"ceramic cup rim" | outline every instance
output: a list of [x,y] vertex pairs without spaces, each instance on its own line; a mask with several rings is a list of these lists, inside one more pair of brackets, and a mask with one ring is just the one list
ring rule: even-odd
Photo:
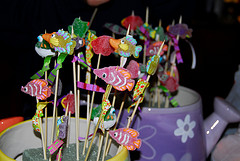
[[189,88],[181,86],[179,86],[179,90],[180,90],[193,94],[195,97],[197,99],[190,104],[188,104],[183,106],[172,108],[160,108],[144,107],[142,108],[142,112],[145,113],[152,113],[157,114],[155,113],[162,114],[170,114],[179,113],[183,113],[191,111],[193,111],[202,107],[202,102],[200,94],[199,94],[195,91]]

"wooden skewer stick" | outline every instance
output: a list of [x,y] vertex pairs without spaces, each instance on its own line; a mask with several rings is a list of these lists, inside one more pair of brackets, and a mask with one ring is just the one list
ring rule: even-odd
[[[45,139],[44,137],[45,141],[46,145],[45,143],[45,149],[47,149],[47,142],[48,128],[48,120],[47,109],[47,105],[45,108]],[[45,80],[47,80],[47,71],[45,71]]]
[[[78,110],[78,114],[80,118],[80,90],[81,89],[77,88],[77,98]],[[80,68],[80,64],[78,62],[77,64],[77,81],[80,82],[80,72],[81,72]],[[80,58],[80,53],[78,53],[78,57]]]
[[[135,30],[131,29],[131,35],[134,36],[134,31]],[[133,9],[132,12],[131,16],[135,16],[134,11]],[[130,24],[129,23],[129,25],[130,25]]]
[[[176,59],[176,52],[173,56],[173,61],[171,62],[170,73],[170,77],[174,76],[173,75],[173,70],[175,65]],[[168,108],[169,106],[169,99],[170,98],[166,97],[165,106],[166,107]],[[183,23],[182,22],[182,16],[180,16],[179,20],[179,24]],[[176,39],[179,40],[179,35],[177,35]]]
[[[85,159],[85,161],[87,161],[88,158],[90,153],[93,142],[97,132],[98,126],[99,128],[100,120],[102,119],[100,119],[102,116],[102,111],[99,117],[99,119],[96,126],[93,134],[92,139],[89,146]],[[111,90],[112,89],[112,85],[107,85],[106,91],[104,95],[103,94],[103,98],[108,98]]]
[[[170,54],[170,49],[171,51],[172,42],[170,38],[168,45],[167,55],[166,58],[165,69],[164,69],[166,73],[168,69],[168,65],[169,63],[168,62]],[[172,22],[172,25],[176,24],[175,23],[174,19]]]
[[[167,54],[166,58],[165,69],[164,69],[166,73],[168,70],[168,66],[169,62],[170,52],[172,44],[171,38],[168,43],[168,47]],[[165,106],[163,107],[168,108],[169,106],[169,100],[167,96],[165,99]],[[176,24],[175,23],[174,19],[172,22],[172,25]]]
[[[102,159],[105,158],[105,153],[106,149],[109,136],[109,131],[107,131],[106,134],[105,142],[104,147],[103,155]],[[115,90],[114,93],[113,100],[111,106],[114,107],[115,105],[116,100],[117,90]],[[101,144],[101,146],[102,146],[102,145]],[[99,146],[99,148],[100,148],[100,147]]]
[[76,65],[74,61],[73,66],[73,72],[74,86],[74,90],[75,106],[75,123],[76,121],[75,126],[76,134],[75,138],[76,144],[76,159],[79,160],[79,145],[78,141],[79,131],[79,119],[78,106],[77,101],[78,103],[77,96],[77,91],[76,82],[77,84],[76,79]]
[[98,8],[95,8],[90,20],[89,24],[89,28],[90,28],[95,17],[98,10]]
[[[109,131],[107,131],[105,139],[105,143],[102,157],[102,161],[106,160],[105,159],[105,157],[107,154],[106,155],[107,145],[109,144],[107,144],[109,137]],[[110,141],[110,140],[109,139],[109,141]]]
[[[46,149],[45,146],[46,148],[45,144],[46,145],[44,136],[43,132],[42,119],[43,118],[39,117],[39,121],[40,131],[42,144],[44,159],[45,161],[47,159],[46,154]],[[39,101],[37,98],[36,100],[37,104]]]
[[[46,145],[45,143],[45,149],[47,149],[47,142],[48,128],[48,120],[47,109],[47,105],[45,108],[45,139],[44,137],[45,141]],[[47,74],[48,74],[46,70],[45,72],[45,79],[47,82]],[[45,35],[47,32],[45,28],[45,30]]]
[[[51,145],[53,143],[54,135],[55,126],[56,116],[56,112],[57,98],[58,89],[59,77],[59,71],[58,69],[56,73],[55,86],[54,101],[53,114],[52,129],[51,137],[50,142]],[[58,55],[59,57],[60,53],[58,53]]]
[[[48,128],[48,120],[47,109],[47,105],[45,108],[45,138],[44,139],[46,144],[45,145],[45,152],[47,148],[47,142]],[[45,73],[45,79],[47,82],[47,71],[45,71],[44,75]],[[45,28],[45,35],[47,33]]]
[[[110,138],[108,145],[108,146],[106,145],[108,140],[109,134],[107,131],[107,135],[106,139],[107,137],[105,144],[105,146],[103,156],[103,160],[107,154],[109,150],[111,145],[112,139]],[[125,92],[124,99],[122,101],[120,109],[117,120],[116,121],[114,129],[115,131],[116,127],[117,124],[122,111],[122,109],[124,105],[126,97],[127,96]],[[120,66],[122,67],[124,66],[123,59],[125,58],[121,57],[121,59]],[[127,30],[126,36],[129,35],[130,27],[130,23]],[[134,16],[134,11],[132,11],[132,16]],[[117,96],[115,95],[114,95],[115,97],[114,98]],[[114,102],[115,104],[115,99]]]
[[71,117],[71,111],[69,111],[68,114],[68,126],[67,131],[68,129],[67,136],[66,147],[68,148],[69,147],[70,133]]
[[[144,46],[143,50],[144,48],[143,53],[143,64],[145,67],[146,63],[146,53],[147,47],[145,43],[144,42]],[[146,14],[145,19],[145,23],[148,24],[149,14],[149,7],[146,7]]]
[[[91,116],[94,102],[95,96],[95,91],[93,91],[91,101],[90,112],[89,116],[90,115],[89,119],[88,117],[89,120],[87,122],[88,126],[87,124],[87,129],[85,139],[83,150],[83,153],[82,153],[84,156],[86,147],[88,144],[87,144],[88,142],[88,138],[91,121],[90,120]],[[101,54],[98,55],[97,69],[99,69],[101,57]],[[94,85],[96,85],[97,78],[98,78],[96,74],[95,78]]]
[[[71,115],[71,111],[69,111],[69,103],[67,103],[67,106],[65,110],[65,116],[68,116],[68,122],[67,135],[67,140],[66,147],[70,146],[69,145],[70,130],[70,121],[71,117],[70,119]],[[70,91],[70,94],[72,94],[72,91]]]
[[[138,107],[140,103],[141,99],[143,99],[143,96],[139,97],[139,98],[136,104],[130,117],[128,117],[128,123],[126,127],[127,128],[129,128],[134,117]],[[165,42],[164,40],[161,46],[158,51],[157,55],[159,56],[161,51],[162,51],[162,49],[164,45],[164,41]],[[120,146],[119,147],[117,153],[118,154],[122,148],[124,146],[122,145]],[[145,80],[148,82],[151,76],[152,75],[148,75],[147,79]]]
[[153,95],[152,92],[150,92],[148,98],[149,98],[148,107],[151,107],[152,106],[152,102],[151,104],[152,101],[152,99]]
[[[125,93],[123,100],[121,103],[121,104],[118,115],[116,121],[115,126],[114,124],[113,130],[115,130],[117,126],[119,120],[124,106],[126,98],[127,98],[127,93]],[[108,144],[107,149],[106,147],[106,152],[104,153],[106,157],[106,155],[107,155],[111,145],[112,140],[110,137]]]
[[[109,136],[109,131],[107,131],[106,138],[105,137],[105,142],[103,154],[102,161],[104,161],[105,157],[105,154],[107,155],[108,152],[106,153],[107,149],[111,148],[110,147],[110,145],[109,146],[108,148],[107,144]],[[114,107],[115,105],[117,90],[115,90],[114,97],[113,96],[112,106]],[[124,57],[121,57],[120,66],[121,67],[125,66],[124,65],[124,61],[123,63],[124,60]],[[130,27],[130,23],[127,30],[126,36],[129,35]],[[124,98],[121,104],[124,105],[125,99],[126,94],[125,93]],[[115,125],[117,125],[118,119],[119,119],[119,117],[116,121]],[[122,115],[121,114],[120,110],[119,112],[120,112],[118,116]],[[111,137],[109,143],[110,144],[112,143],[111,142]],[[132,15],[134,15],[134,11],[133,10]],[[121,110],[121,107],[120,108]]]
[[61,161],[62,150],[60,150],[58,156],[58,160],[56,161]]
[[[91,148],[92,144],[96,134],[98,128],[100,123],[100,119],[102,115],[102,111],[99,117],[99,119],[95,128],[93,136],[90,144],[88,150],[85,160],[86,161],[87,161]],[[108,85],[106,89],[106,91],[104,95],[103,94],[103,98],[108,98],[112,88],[112,85]],[[129,34],[130,26],[129,24],[128,28],[126,36],[127,35]],[[123,62],[121,60],[120,66],[123,66]]]
[[[157,105],[159,109],[161,106],[161,94],[160,93],[161,91],[158,87],[159,85],[160,87],[160,82],[157,78],[157,89],[156,88],[157,92]],[[159,19],[159,27],[161,27],[162,21],[161,23],[161,19]],[[160,41],[160,36],[158,36],[157,41]]]
[[[79,124],[80,110],[80,90],[81,89],[77,88],[77,108],[78,118],[76,118],[78,122],[78,124]],[[80,82],[80,65],[81,64],[77,63],[77,81]],[[69,115],[69,119],[70,121],[71,112],[69,113],[70,117]],[[78,57],[80,58],[80,53],[78,53]],[[78,126],[79,129],[79,125]],[[69,125],[70,127],[70,124]],[[70,131],[69,132],[70,134]],[[79,131],[78,132],[79,134]],[[68,144],[67,145],[68,147]]]
[[45,149],[46,145],[43,132],[42,119],[43,118],[39,117],[40,131],[42,140],[41,138],[42,142],[43,150],[44,157],[44,161],[45,160],[47,159],[46,152],[46,147]]
[[[173,76],[173,66],[175,65],[176,57],[176,53],[175,55],[174,53],[173,64],[171,65],[170,76]],[[180,25],[182,22],[182,16],[180,16],[179,23]],[[179,39],[179,33],[176,38],[178,41]]]
[[[90,95],[90,91],[88,91],[87,96],[87,125],[89,125],[91,121],[90,118],[91,118],[90,111],[90,97],[91,99]],[[86,81],[89,85],[91,82],[91,69],[92,68],[88,67],[86,73]],[[87,139],[84,145],[87,147],[88,147],[88,141]],[[88,136],[87,134],[85,139],[89,138],[88,137]],[[86,134],[88,133],[87,131]],[[84,152],[85,154],[85,151]]]
[[152,92],[153,94],[152,100],[153,98],[152,103],[152,107],[154,107],[156,102],[156,98],[157,94],[156,95],[157,91],[158,90],[156,90]]
[[[79,108],[78,104],[77,89],[77,83],[76,68],[76,62],[73,62],[73,73],[74,93],[75,110],[75,128],[76,132],[75,130],[76,137],[75,135],[76,147],[76,160],[79,160],[79,143],[78,139],[79,133],[79,113],[78,108],[79,110],[78,106]],[[72,27],[72,36],[71,34],[72,38],[74,33],[73,25]]]
[[99,161],[101,150],[102,148],[100,147],[102,147],[104,135],[103,134],[99,134],[99,140],[98,153],[96,161]]
[[[134,116],[136,112],[140,102],[143,96],[141,96],[138,100],[135,106],[132,114],[130,118],[129,116],[130,121],[128,123],[127,128],[129,128]],[[160,51],[161,52],[164,45],[164,41],[165,42],[164,40],[160,48],[159,49],[158,54],[156,55],[160,55]],[[148,75],[147,79],[145,80],[148,82],[151,76],[152,75]]]
[[[95,128],[92,139],[89,146],[85,159],[85,161],[87,161],[88,157],[89,156],[92,145],[94,139],[96,135],[97,131],[98,128],[100,123],[100,119],[99,119]],[[102,116],[102,112],[99,117],[100,118]]]

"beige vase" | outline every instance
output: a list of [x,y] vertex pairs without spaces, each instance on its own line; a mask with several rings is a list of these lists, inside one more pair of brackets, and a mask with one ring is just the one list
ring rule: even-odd
[[[0,161],[22,161],[22,154],[25,149],[37,148],[42,147],[41,139],[38,134],[33,131],[32,125],[32,121],[28,120],[14,125],[0,133]],[[121,152],[119,152],[116,156],[117,148],[118,150],[118,145],[114,143],[113,144],[110,149],[109,154],[113,156],[115,156],[107,161],[130,161],[129,153],[128,152],[126,148],[123,148]],[[75,141],[75,118],[71,118],[70,135],[70,142],[68,143],[74,143]],[[79,133],[81,137],[85,137],[86,124],[86,120],[84,119],[80,119],[80,129]],[[52,118],[48,118],[48,138],[50,138],[51,132]],[[90,132],[91,133],[92,133],[94,129],[93,130],[94,126],[91,125]],[[96,137],[95,141],[93,142],[98,143],[98,138]],[[47,144],[49,147],[50,143],[50,139],[47,140],[48,144]],[[45,124],[45,121],[43,121],[43,128]]]

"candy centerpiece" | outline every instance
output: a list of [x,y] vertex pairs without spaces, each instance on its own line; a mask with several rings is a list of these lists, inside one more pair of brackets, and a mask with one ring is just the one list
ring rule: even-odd
[[[207,153],[205,149],[205,139],[202,116],[201,99],[199,95],[194,92],[183,87],[179,87],[179,74],[175,61],[179,64],[183,63],[183,58],[180,51],[179,41],[192,37],[192,30],[187,25],[182,23],[182,17],[180,17],[178,25],[173,23],[167,27],[165,33],[160,21],[159,26],[153,28],[148,22],[148,7],[145,22],[133,13],[120,22],[124,28],[114,24],[108,23],[104,25],[114,33],[112,37],[107,35],[97,36],[96,32],[89,29],[89,23],[77,18],[67,27],[68,31],[61,29],[55,32],[40,34],[34,50],[44,59],[43,67],[31,77],[31,80],[20,90],[36,99],[36,112],[32,119],[2,134],[2,138],[7,135],[12,136],[19,130],[21,136],[23,131],[31,134],[27,134],[20,139],[27,145],[11,154],[7,149],[2,147],[4,140],[0,144],[2,151],[11,157],[17,159],[19,153],[23,153],[23,161],[38,160],[85,160],[116,160],[129,161],[128,151],[141,150],[147,145],[153,150],[154,156],[149,156],[143,150],[141,159],[168,161],[176,157],[182,160],[204,160],[214,144],[215,140],[207,143]],[[220,99],[216,99],[217,105],[215,114],[206,121],[205,130],[209,135],[205,137],[213,139],[218,137],[214,130],[208,127],[216,123],[216,127],[222,123],[222,130],[228,122],[240,121],[240,115],[231,113],[231,119],[222,115],[223,110],[217,107],[232,107]],[[73,81],[72,86],[73,90],[68,93],[61,93],[62,89],[60,78],[64,77],[61,72],[67,57],[70,57],[73,67]],[[143,138],[152,131],[142,130],[146,118],[152,122],[153,135],[159,135],[153,140]],[[108,59],[113,52],[117,61],[112,61],[110,66],[100,67],[101,59]],[[192,69],[195,67],[195,54],[194,49],[190,43],[193,55]],[[84,107],[86,119],[80,119],[80,111]],[[96,53],[98,57],[96,65],[91,62]],[[95,103],[95,95],[100,96],[101,102]],[[80,73],[86,75],[85,82],[81,81]],[[140,108],[141,103],[149,104],[147,108]],[[48,118],[48,112],[52,108],[52,118]],[[120,34],[122,38],[116,39],[114,34]],[[142,115],[142,123],[135,115]],[[135,125],[134,117],[141,127]],[[194,147],[198,148],[190,150],[184,147]],[[177,146],[171,149],[169,144]],[[219,124],[212,121],[221,120]],[[93,74],[95,77],[94,82],[91,78]],[[32,124],[33,131],[28,127]],[[127,103],[128,109],[123,108]],[[158,148],[152,147],[157,143]],[[105,82],[101,86],[99,81]],[[80,92],[87,92],[86,96]],[[161,128],[156,130],[154,126]],[[32,141],[34,145],[28,145]],[[76,118],[71,118],[74,114]],[[115,108],[118,111],[116,115]]]

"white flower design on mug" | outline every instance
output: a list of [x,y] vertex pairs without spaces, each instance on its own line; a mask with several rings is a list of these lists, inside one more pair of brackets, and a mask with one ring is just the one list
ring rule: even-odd
[[193,138],[194,136],[194,134],[193,130],[196,125],[196,122],[194,121],[190,121],[190,116],[191,115],[187,114],[184,119],[185,120],[179,119],[177,120],[176,123],[178,127],[174,132],[174,135],[177,136],[181,136],[181,141],[182,143],[186,143],[186,142],[188,138],[189,136],[189,138]]

